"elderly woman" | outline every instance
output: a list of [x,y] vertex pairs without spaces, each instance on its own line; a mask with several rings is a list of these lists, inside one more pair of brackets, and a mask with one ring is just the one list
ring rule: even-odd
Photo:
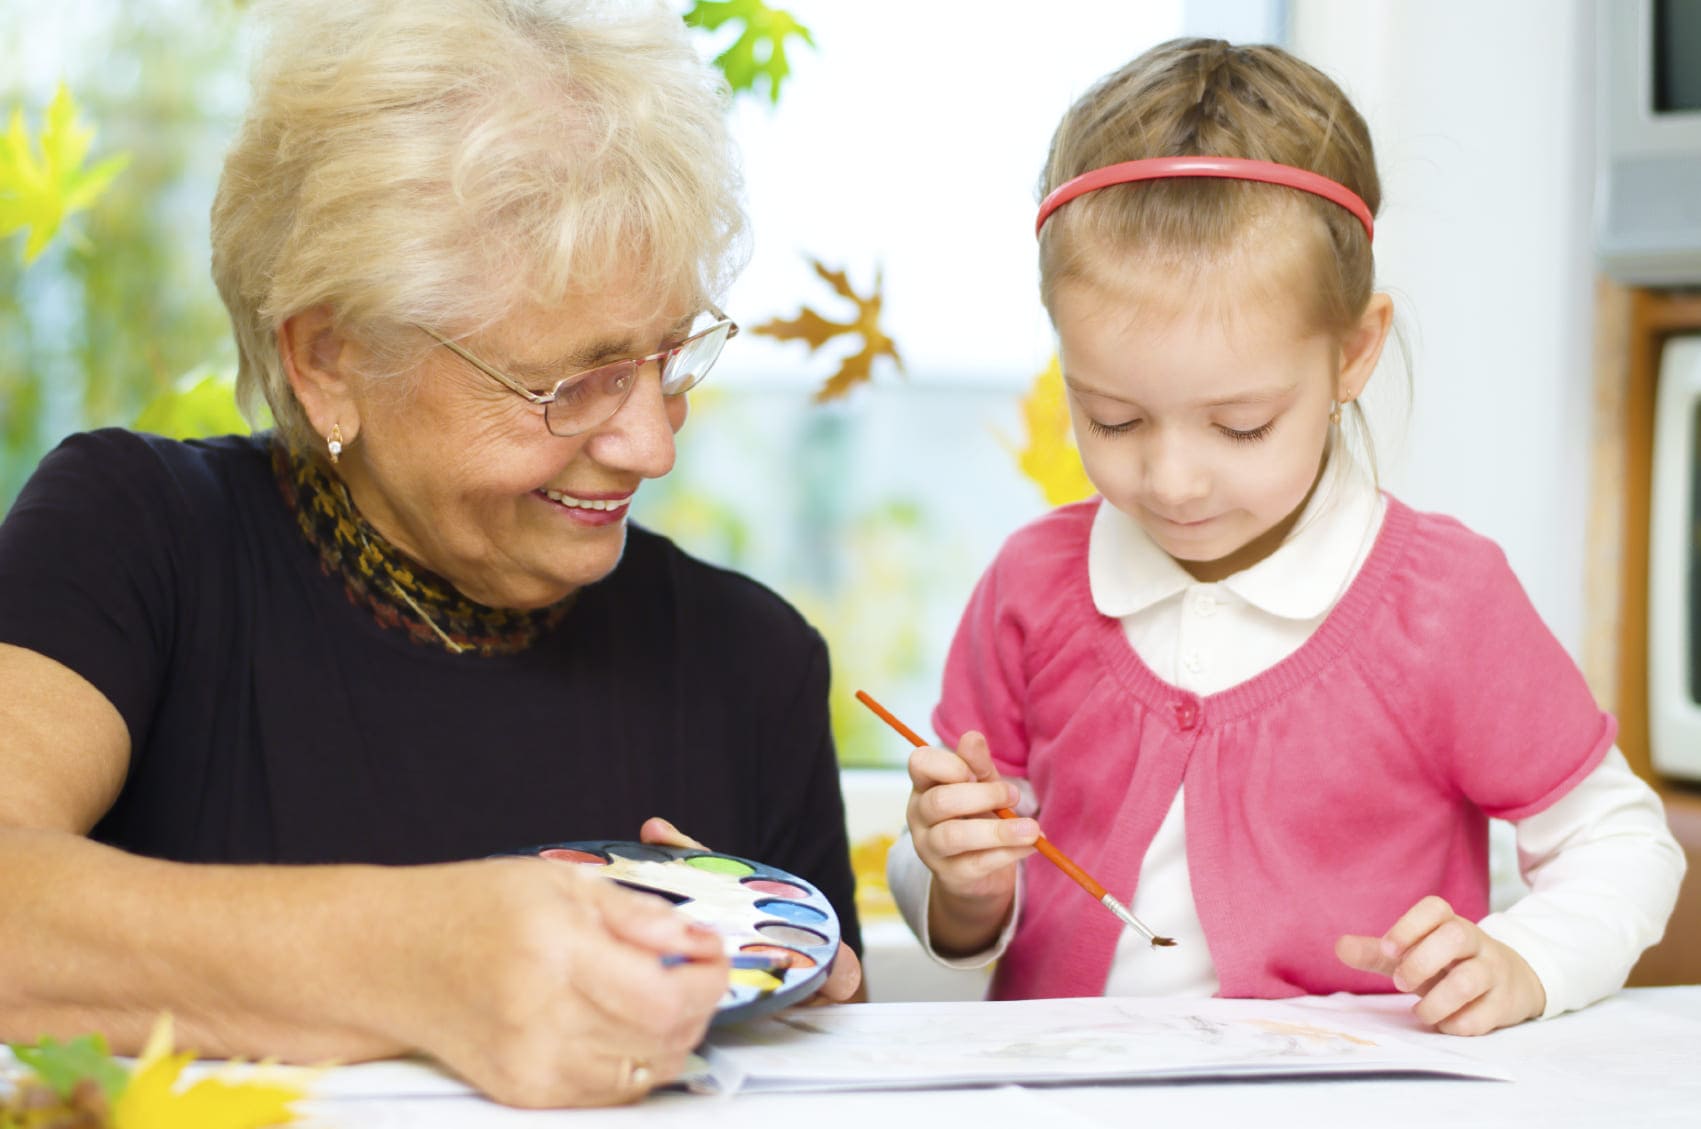
[[[663,8],[613,14],[568,0],[291,0],[275,6],[250,113],[227,161],[213,210],[214,273],[236,329],[242,391],[270,405],[274,433],[184,444],[112,430],[74,437],[45,459],[0,531],[0,1039],[99,1030],[134,1051],[159,1011],[174,1012],[183,1042],[206,1052],[322,1061],[424,1051],[508,1103],[546,1105],[628,1101],[679,1071],[728,982],[720,942],[664,905],[557,864],[487,855],[571,837],[680,839],[661,813],[718,847],[805,875],[834,900],[852,945],[858,935],[826,705],[827,659],[821,638],[777,596],[744,577],[702,564],[626,520],[636,491],[670,470],[691,390],[736,330],[712,301],[733,268],[743,226],[723,123],[724,94]],[[855,957],[843,956],[827,994],[843,999],[857,986]],[[663,969],[668,952],[698,959]]]

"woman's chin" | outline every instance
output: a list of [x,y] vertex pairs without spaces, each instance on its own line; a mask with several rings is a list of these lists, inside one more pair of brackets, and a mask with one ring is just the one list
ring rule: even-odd
[[456,585],[464,596],[488,606],[520,611],[536,610],[552,606],[581,588],[605,578],[619,564],[624,538],[613,552],[590,554],[581,549],[570,563],[559,553],[550,562],[552,570],[516,575],[488,576],[475,586]]

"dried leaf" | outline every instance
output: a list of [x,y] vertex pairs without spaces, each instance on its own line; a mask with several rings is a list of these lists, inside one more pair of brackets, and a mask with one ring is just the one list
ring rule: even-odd
[[845,358],[837,371],[816,393],[815,400],[820,402],[844,396],[856,386],[871,380],[873,361],[882,356],[889,357],[901,374],[904,367],[894,342],[887,336],[880,324],[883,295],[881,274],[877,270],[873,290],[867,298],[858,294],[844,271],[832,270],[817,260],[810,260],[814,270],[838,295],[851,301],[857,307],[854,316],[842,321],[831,319],[805,306],[795,318],[773,320],[754,327],[753,332],[780,340],[803,340],[812,352],[841,337],[861,338],[861,349]]

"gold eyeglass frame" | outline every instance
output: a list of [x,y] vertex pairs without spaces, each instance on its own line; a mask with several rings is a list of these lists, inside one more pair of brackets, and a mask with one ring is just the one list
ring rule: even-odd
[[667,363],[691,344],[726,327],[727,331],[721,347],[739,334],[739,326],[712,302],[705,308],[716,320],[709,326],[666,348],[644,356],[624,358],[599,364],[568,375],[555,383],[548,394],[534,392],[515,379],[479,358],[459,343],[424,325],[415,326],[476,369],[532,403],[545,409],[545,425],[550,434],[565,438],[591,431],[614,416],[625,404],[637,382],[632,380],[607,415],[595,422],[566,433],[559,432],[549,426],[549,406],[556,402],[564,387],[605,369],[631,364],[633,375],[652,362],[661,362],[664,395],[682,395],[698,385],[719,359],[720,351],[692,384],[673,392],[667,392],[665,380]]

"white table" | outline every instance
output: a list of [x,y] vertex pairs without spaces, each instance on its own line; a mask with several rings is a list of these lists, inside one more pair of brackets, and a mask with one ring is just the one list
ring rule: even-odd
[[[997,1129],[1160,1129],[1199,1129],[1218,1126],[1309,1129],[1338,1125],[1358,1128],[1524,1126],[1554,1129],[1589,1126],[1701,1128],[1701,987],[1628,990],[1581,1013],[1519,1026],[1473,1041],[1428,1035],[1515,1074],[1516,1082],[1460,1080],[1440,1077],[1163,1083],[795,1095],[747,1094],[720,1099],[664,1092],[634,1107],[610,1110],[529,1112],[511,1110],[472,1097],[451,1097],[321,1102],[311,1107],[315,1125],[370,1129],[500,1129],[545,1126],[603,1127],[676,1126],[739,1129],[898,1129],[902,1127]],[[1369,997],[1361,1001],[1367,1015],[1398,1016],[1412,1002],[1406,997]]]

